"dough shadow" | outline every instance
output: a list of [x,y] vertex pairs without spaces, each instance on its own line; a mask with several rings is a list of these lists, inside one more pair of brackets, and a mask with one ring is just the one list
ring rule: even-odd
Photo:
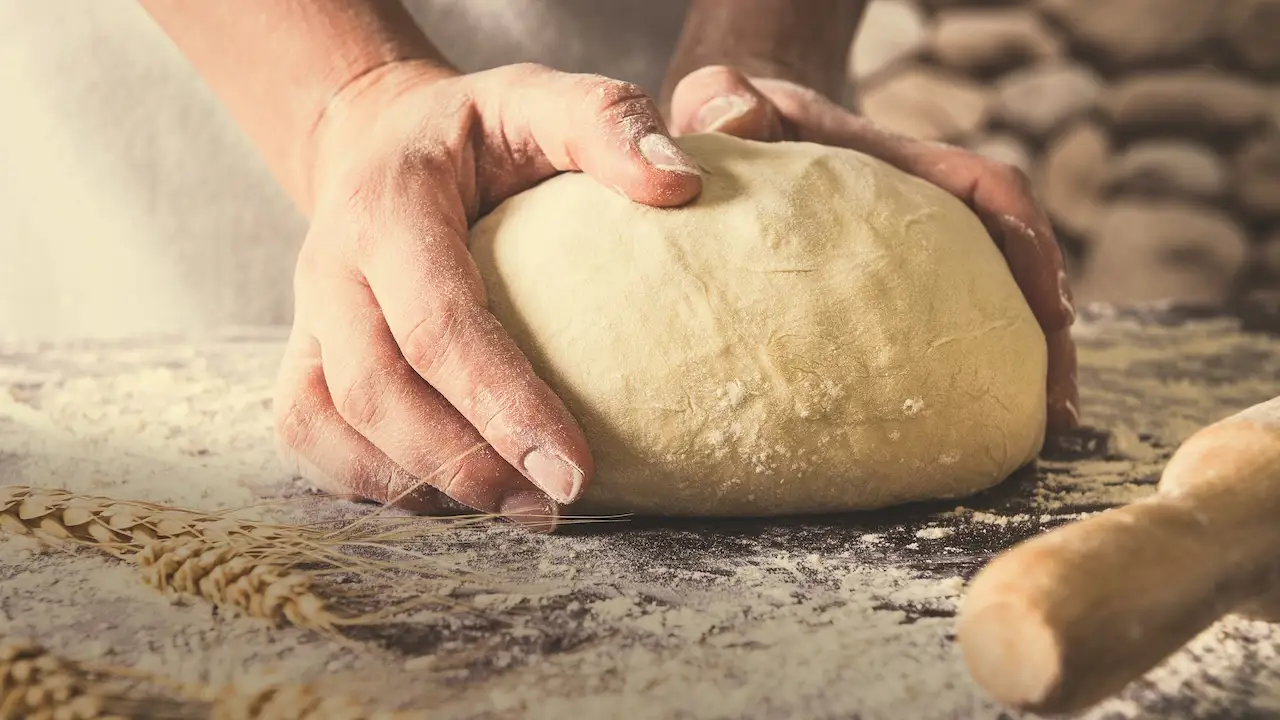
[[[931,577],[971,576],[994,556],[1028,538],[1075,519],[1078,514],[1107,509],[1110,505],[1075,501],[1047,480],[1064,470],[1049,469],[1039,462],[1024,466],[999,485],[968,497],[915,503],[865,512],[758,518],[678,518],[635,516],[621,523],[566,525],[557,535],[576,537],[614,536],[614,543],[646,545],[677,537],[684,554],[737,554],[736,548],[752,544],[757,555],[761,547],[795,553],[846,554],[860,563],[876,566],[906,566]],[[1117,449],[1109,430],[1084,426],[1047,444],[1040,458],[1057,462],[1115,459]],[[1043,511],[1044,495],[1057,496],[1052,513]],[[1149,476],[1134,484],[1155,486],[1159,476]],[[988,514],[992,519],[980,522],[973,520],[973,512]],[[669,551],[663,561],[679,563]],[[961,506],[968,512],[955,512]]]

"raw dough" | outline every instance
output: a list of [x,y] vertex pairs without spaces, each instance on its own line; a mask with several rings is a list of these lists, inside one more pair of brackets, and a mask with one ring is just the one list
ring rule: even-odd
[[680,139],[704,169],[704,191],[695,203],[674,210],[634,204],[582,174],[563,174],[506,201],[472,228],[472,251],[484,279],[492,310],[584,427],[596,460],[597,476],[572,514],[627,512],[672,515],[745,516],[869,509],[918,500],[959,497],[990,487],[1035,457],[1042,445],[1045,419],[1046,342],[999,252],[976,216],[954,196],[869,156],[805,143],[760,144],[712,134]]

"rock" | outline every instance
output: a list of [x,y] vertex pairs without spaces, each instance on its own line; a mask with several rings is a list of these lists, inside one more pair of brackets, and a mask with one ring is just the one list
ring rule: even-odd
[[1051,18],[1061,25],[1075,45],[1100,64],[1112,68],[1126,68],[1191,57],[1214,37],[1219,23],[1221,0],[1041,0],[1040,7]]
[[1224,5],[1222,27],[1225,43],[1239,63],[1252,70],[1264,73],[1280,72],[1280,0],[1234,0]]
[[862,96],[860,105],[864,114],[874,122],[888,129],[924,140],[945,140],[961,138],[970,135],[982,125],[986,116],[988,95],[982,87],[963,78],[939,71],[914,68],[902,72],[867,90]]
[[1213,70],[1158,71],[1132,77],[1104,91],[1100,107],[1119,133],[1126,135],[1179,133],[1200,137],[1219,137],[1241,133],[1265,121],[1269,112],[1266,89],[1258,84]]
[[1064,52],[1063,43],[1032,10],[1026,8],[996,9],[969,9],[945,10],[937,15],[929,43],[933,56],[945,65],[968,72],[984,74],[1005,70],[1017,65],[1032,63],[1059,56]]
[[1090,111],[1095,105],[1102,90],[1102,80],[1089,69],[1073,64],[1061,64],[1032,68],[1015,72],[1005,77],[997,86],[992,116],[1003,124],[1035,137],[1044,138],[1074,119]]
[[1074,237],[1087,240],[1092,238],[1102,200],[1101,195],[1111,149],[1108,135],[1096,124],[1085,121],[1065,132],[1049,146],[1045,154],[1041,170],[1036,180],[1037,189],[1045,208],[1055,225]]
[[996,161],[1011,165],[1029,173],[1032,166],[1032,158],[1031,153],[1025,142],[1016,136],[1009,134],[995,134],[997,135],[982,136],[966,143],[966,147],[975,153]]
[[867,7],[852,48],[849,71],[855,80],[860,81],[872,77],[896,63],[915,54],[926,44],[926,18],[919,6],[909,0],[872,0]]
[[1235,184],[1235,199],[1239,207],[1255,219],[1280,219],[1280,134],[1273,133],[1253,140],[1244,144],[1234,159]]
[[1229,180],[1226,165],[1219,155],[1203,146],[1179,141],[1155,140],[1140,143],[1130,147],[1111,164],[1106,177],[1107,193],[1112,196],[1182,198],[1214,201],[1223,197],[1228,190]]
[[1280,227],[1276,227],[1268,234],[1263,241],[1255,246],[1251,262],[1258,275],[1270,281],[1272,287],[1280,283]]
[[1082,302],[1134,303],[1172,301],[1200,304],[1219,304],[1226,300],[1243,271],[1249,248],[1246,234],[1233,219],[1218,210],[1199,208],[1178,202],[1140,202],[1126,201],[1114,204],[1101,216],[1094,245],[1082,271],[1082,279],[1075,289],[1077,298]]

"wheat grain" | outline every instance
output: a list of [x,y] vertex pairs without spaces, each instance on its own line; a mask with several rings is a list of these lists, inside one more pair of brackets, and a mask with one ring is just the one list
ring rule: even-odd
[[[264,685],[251,689],[236,684],[216,690],[174,683],[163,678],[121,668],[95,668],[54,655],[38,644],[26,641],[0,640],[0,720],[140,720],[144,718],[187,718],[206,717],[215,720],[407,720],[424,715],[387,712],[369,712],[355,699],[323,693],[311,685]],[[106,683],[107,679],[123,677],[178,691],[178,697],[130,695]]]
[[34,643],[19,641],[0,642],[0,720],[36,720],[43,717],[53,720],[126,720],[126,716],[112,713],[107,709],[113,699],[95,684],[90,674],[74,664],[49,653]]
[[12,485],[0,487],[0,530],[21,535],[33,535],[46,539],[88,543],[119,554],[131,552],[156,539],[197,536],[217,539],[252,538],[266,542],[287,539],[287,533],[279,527],[232,518],[224,514],[199,512],[150,503],[74,494],[63,490]]
[[277,624],[290,623],[299,627],[331,631],[340,619],[326,608],[326,602],[312,592],[313,576],[271,562],[246,546],[229,543],[211,543],[198,538],[155,539],[136,555],[135,560],[144,571],[144,580],[150,585],[164,591],[179,592],[198,596],[221,608],[233,608],[251,616],[269,620]]

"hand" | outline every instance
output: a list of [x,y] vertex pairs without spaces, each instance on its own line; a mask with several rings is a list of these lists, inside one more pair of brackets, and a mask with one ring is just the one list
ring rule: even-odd
[[980,218],[1005,257],[1014,278],[1046,336],[1048,349],[1047,408],[1048,432],[1056,434],[1076,427],[1079,422],[1076,348],[1069,330],[1076,317],[1061,252],[1047,218],[1036,202],[1028,180],[1022,171],[952,146],[916,140],[879,129],[867,119],[856,116],[812,90],[787,81],[772,79],[752,79],[731,68],[711,65],[689,74],[675,87],[671,102],[671,129],[678,134],[697,132],[722,132],[760,141],[798,140],[848,148],[866,153],[943,188],[968,204]]
[[503,200],[560,171],[583,171],[632,200],[656,206],[682,205],[700,193],[701,179],[691,160],[669,139],[655,104],[636,86],[595,76],[565,74],[534,66],[510,66],[478,74],[441,76],[439,68],[404,61],[381,67],[340,92],[316,128],[310,190],[313,220],[298,261],[295,279],[296,315],[276,391],[277,438],[283,455],[323,489],[432,513],[465,508],[504,514],[543,530],[554,526],[559,506],[579,498],[593,474],[593,462],[582,430],[486,307],[483,284],[467,248],[469,224]]

